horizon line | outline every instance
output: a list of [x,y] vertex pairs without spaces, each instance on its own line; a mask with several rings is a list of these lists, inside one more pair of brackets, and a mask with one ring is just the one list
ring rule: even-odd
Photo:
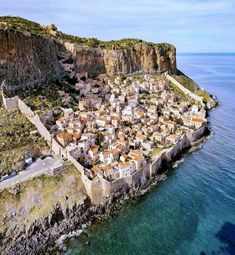
[[235,52],[177,52],[177,54],[182,55],[193,54],[197,55],[196,54],[200,55],[198,54],[218,54],[216,55],[223,54],[227,54],[227,55],[231,54],[235,54]]

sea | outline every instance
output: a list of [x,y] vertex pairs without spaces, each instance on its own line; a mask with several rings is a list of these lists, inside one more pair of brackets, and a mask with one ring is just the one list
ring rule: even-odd
[[70,238],[66,243],[67,249],[66,255],[169,255],[173,254],[186,255],[235,255],[235,249],[235,54],[213,54],[178,54],[177,59],[177,65],[179,69],[194,80],[203,88],[217,97],[220,105],[209,113],[208,117],[211,134],[201,147],[187,155],[172,168],[166,180],[153,187],[142,197],[134,201],[127,202],[115,216],[103,222],[96,222],[83,234],[79,237]]

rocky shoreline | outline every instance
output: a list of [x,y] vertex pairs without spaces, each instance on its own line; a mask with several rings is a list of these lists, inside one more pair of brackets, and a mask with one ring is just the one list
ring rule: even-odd
[[166,180],[169,173],[175,169],[174,165],[183,160],[185,155],[193,152],[196,150],[200,149],[201,145],[211,136],[211,132],[208,127],[205,132],[201,138],[194,142],[192,146],[188,148],[184,151],[176,158],[169,162],[165,169],[162,169],[164,172],[155,176],[147,181],[144,185],[136,188],[131,188],[128,192],[120,193],[103,202],[100,207],[104,209],[104,212],[100,213],[98,210],[98,214],[94,214],[92,221],[88,221],[87,223],[82,225],[81,229],[74,232],[70,232],[68,235],[64,235],[59,239],[57,240],[56,245],[52,250],[52,255],[61,255],[67,252],[67,248],[65,244],[66,239],[73,237],[78,236],[85,232],[87,236],[86,229],[89,228],[94,220],[97,219],[102,221],[106,220],[110,217],[114,216],[121,208],[123,204],[140,198],[148,192],[155,186],[162,181]]
[[52,213],[48,217],[36,221],[31,227],[26,234],[19,233],[19,236],[14,239],[18,241],[8,240],[10,244],[14,241],[14,245],[7,251],[2,254],[5,255],[19,255],[23,254],[28,255],[39,255],[46,254],[50,255],[61,254],[65,253],[65,246],[63,245],[63,241],[70,237],[75,236],[80,234],[96,220],[105,220],[109,217],[115,215],[116,213],[121,207],[123,203],[130,200],[137,199],[142,196],[161,181],[165,179],[169,170],[172,170],[172,165],[178,160],[183,158],[185,154],[189,152],[194,148],[196,148],[201,145],[210,133],[209,128],[206,128],[201,138],[197,140],[189,147],[183,151],[173,159],[161,170],[162,174],[158,175],[146,181],[144,185],[129,189],[130,190],[122,190],[114,194],[109,198],[103,201],[99,205],[93,206],[89,198],[85,199],[82,205],[75,205],[70,209],[63,211],[59,204],[55,207]]

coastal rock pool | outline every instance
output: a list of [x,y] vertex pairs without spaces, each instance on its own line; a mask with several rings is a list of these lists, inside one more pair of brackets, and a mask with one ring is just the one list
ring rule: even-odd
[[79,238],[72,238],[66,243],[68,250],[66,255],[88,255],[92,254],[99,255],[166,255],[170,254],[189,255],[217,255],[222,254],[235,255],[235,121],[235,54],[189,54],[178,56],[178,68],[198,83],[212,94],[217,96],[221,106],[211,112],[209,119],[212,135],[206,140],[201,149],[186,155],[184,160],[173,170],[165,181],[154,187],[140,199],[125,204],[116,216],[104,222],[98,222]]

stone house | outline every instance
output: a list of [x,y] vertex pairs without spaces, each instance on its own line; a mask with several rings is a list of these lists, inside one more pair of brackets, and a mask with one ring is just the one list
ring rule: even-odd
[[97,146],[93,146],[93,148],[92,146],[88,152],[89,157],[90,156],[93,162],[96,162],[99,158],[99,147]]
[[137,150],[133,150],[129,152],[128,156],[130,159],[135,165],[135,167],[137,170],[141,168],[145,163],[145,159],[142,153],[140,152],[142,151]]
[[152,149],[153,149],[154,146],[152,142],[148,141],[146,141],[141,144],[143,148],[149,151]]
[[121,118],[119,117],[116,117],[112,118],[111,122],[114,127],[117,128],[118,128],[118,127],[120,124]]
[[203,124],[207,121],[204,119],[194,118],[192,118],[191,122],[193,127],[194,126],[195,128],[199,128],[203,126]]
[[142,133],[137,133],[136,136],[136,141],[141,143],[145,141],[146,141],[147,138],[146,135],[140,134]]
[[73,142],[73,135],[68,133],[61,132],[57,134],[56,137],[57,141],[64,147],[66,147],[69,143]]
[[113,150],[107,150],[103,152],[100,153],[99,156],[100,161],[104,164],[111,164],[113,162],[118,160],[119,156],[119,151],[115,149],[111,149]]
[[63,117],[59,118],[56,122],[56,124],[59,130],[63,130],[68,124],[69,123],[69,119],[65,118],[66,117]]
[[66,148],[66,150],[71,156],[77,160],[79,160],[77,159],[81,156],[81,152],[80,148],[76,145],[72,143],[70,143]]
[[133,173],[135,172],[136,168],[135,169],[135,164],[132,164],[134,163],[130,161],[128,162],[124,162],[123,164],[121,161],[118,165],[118,169],[120,174],[120,178],[129,176]]
[[108,165],[104,165],[106,166],[102,166],[102,170],[105,177],[108,178],[112,178],[113,174],[114,174],[114,170],[112,166]]
[[172,121],[166,121],[165,120],[164,125],[166,125],[170,132],[173,133],[176,131],[176,122]]
[[198,113],[199,109],[200,108],[196,105],[193,105],[191,109],[191,112],[194,113]]
[[57,162],[56,162],[51,166],[47,172],[47,173],[51,175],[55,175],[61,172],[65,169],[64,166],[63,161],[59,161]]
[[161,144],[164,144],[165,142],[165,135],[164,137],[163,133],[155,132],[154,134],[153,132],[152,138],[153,140]]
[[62,108],[62,109],[64,113],[64,117],[67,118],[73,118],[74,116],[74,112],[72,108],[70,108],[66,109],[68,108]]

